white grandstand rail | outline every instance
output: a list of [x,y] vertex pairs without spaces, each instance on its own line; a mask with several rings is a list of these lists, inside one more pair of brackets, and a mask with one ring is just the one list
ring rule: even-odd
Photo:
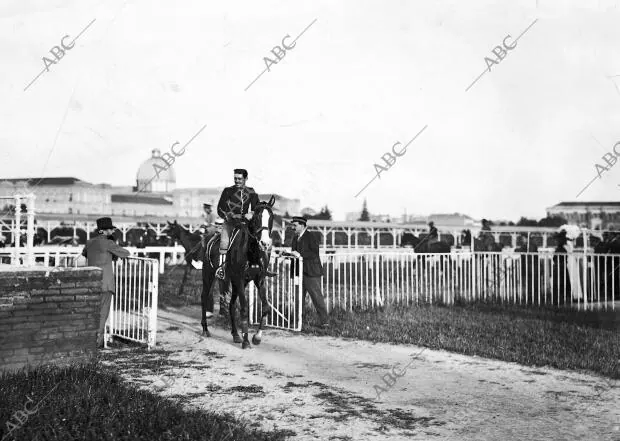
[[[403,224],[376,222],[347,222],[316,220],[308,220],[308,227],[310,231],[316,231],[322,234],[323,248],[333,247],[359,248],[363,247],[382,248],[394,248],[399,246],[404,233],[423,234],[428,234],[428,226],[422,223],[410,224]],[[55,215],[49,214],[39,214],[38,226],[47,229],[49,242],[52,228],[64,226],[74,228],[74,234],[78,228],[85,231],[88,239],[96,227],[95,221],[84,215],[58,215],[58,220],[49,218]],[[542,236],[543,247],[547,247],[547,240],[557,232],[557,228],[551,227],[535,227],[497,226],[493,225],[491,233],[498,242],[500,235],[510,235],[512,239],[512,247],[516,246],[516,241],[519,235],[524,234],[534,237]],[[167,225],[165,219],[153,219],[146,222],[133,218],[129,223],[126,217],[112,215],[114,223],[119,227],[125,242],[128,232],[132,229],[143,228],[154,231],[159,238]],[[475,236],[480,230],[480,225],[474,223],[470,225],[436,225],[440,236],[453,236],[456,245],[460,243],[460,232],[469,229]],[[179,224],[185,226],[192,231],[196,230],[204,221],[196,219],[178,219]],[[620,231],[607,229],[603,230],[582,229],[583,234],[599,236],[604,232],[619,233]],[[276,227],[273,231],[278,234],[283,243],[285,230],[289,219],[283,219],[282,228]],[[370,236],[371,245],[359,244],[359,236],[363,234]],[[335,234],[347,236],[347,244],[336,244]],[[387,245],[381,243],[382,239],[386,235],[392,236],[391,244]],[[9,232],[10,228],[0,222],[0,230]]]
[[184,258],[185,250],[182,246],[177,245],[172,247],[156,246],[148,246],[143,248],[131,247],[124,247],[130,252],[132,256],[138,256],[142,255],[145,256],[151,254],[159,254],[159,273],[164,274],[166,256],[170,255],[172,264],[177,263]]
[[[32,248],[32,255],[33,261],[37,264],[36,260],[43,260],[43,266],[49,266],[53,258],[53,264],[50,266],[60,266],[64,267],[71,266],[84,266],[86,262],[85,258],[81,258],[81,254],[84,246],[67,246],[45,245]],[[179,245],[174,247],[147,247],[143,248],[131,247],[124,247],[129,251],[132,256],[145,257],[150,254],[158,254],[159,268],[159,273],[163,275],[167,256],[170,257],[170,263],[175,264],[182,260],[185,253],[185,249]],[[10,248],[0,248],[0,264],[4,258],[20,258],[24,255],[25,251],[17,250],[14,247]]]

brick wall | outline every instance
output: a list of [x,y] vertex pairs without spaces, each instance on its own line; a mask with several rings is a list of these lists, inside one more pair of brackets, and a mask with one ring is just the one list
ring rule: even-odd
[[86,360],[96,352],[96,334],[98,330],[101,298],[102,272],[99,268],[88,267],[84,268],[14,267],[0,264],[0,369],[7,370],[19,369],[27,365],[33,367],[42,363],[65,364],[69,362]]

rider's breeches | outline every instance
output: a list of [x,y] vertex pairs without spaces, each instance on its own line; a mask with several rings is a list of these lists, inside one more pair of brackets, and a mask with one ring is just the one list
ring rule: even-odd
[[220,254],[225,254],[228,249],[230,241],[230,236],[232,233],[233,227],[232,223],[225,222],[222,227],[219,250],[220,250]]

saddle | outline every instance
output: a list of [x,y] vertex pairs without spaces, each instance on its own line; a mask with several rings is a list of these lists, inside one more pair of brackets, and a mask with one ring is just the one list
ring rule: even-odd
[[[248,260],[245,267],[244,276],[247,280],[251,280],[262,271],[262,267],[259,253],[252,249],[252,244],[248,248]],[[208,240],[205,251],[206,255],[210,256],[212,248],[221,238],[221,233],[218,231]],[[229,251],[235,239],[240,228],[247,228],[244,223],[240,223],[234,227],[230,236]],[[267,277],[274,277],[276,274],[265,270]]]

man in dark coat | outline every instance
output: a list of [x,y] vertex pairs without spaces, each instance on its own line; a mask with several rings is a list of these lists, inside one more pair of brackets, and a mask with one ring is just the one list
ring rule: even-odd
[[88,240],[81,254],[87,258],[87,265],[99,267],[103,270],[102,303],[101,308],[99,330],[97,338],[97,344],[99,348],[103,347],[105,329],[105,325],[109,314],[111,301],[115,292],[115,287],[113,271],[113,261],[130,255],[130,252],[116,244],[114,240],[113,234],[116,227],[113,226],[111,218],[107,217],[97,219],[97,229],[98,235],[92,239]]
[[319,254],[320,238],[318,233],[307,231],[307,219],[295,216],[292,221],[296,233],[292,240],[292,256],[303,258],[303,295],[301,301],[301,308],[305,304],[306,294],[309,293],[312,301],[318,313],[323,327],[328,327],[329,323],[328,316],[322,292],[321,278],[323,274],[323,270]]
[[217,207],[218,215],[224,219],[224,224],[221,232],[220,245],[220,265],[216,272],[216,277],[223,280],[225,279],[225,263],[231,235],[235,226],[244,219],[251,220],[253,215],[254,210],[259,201],[257,193],[250,187],[246,187],[246,183],[248,176],[247,170],[243,169],[234,169],[234,179],[235,185],[224,189],[221,196]]

